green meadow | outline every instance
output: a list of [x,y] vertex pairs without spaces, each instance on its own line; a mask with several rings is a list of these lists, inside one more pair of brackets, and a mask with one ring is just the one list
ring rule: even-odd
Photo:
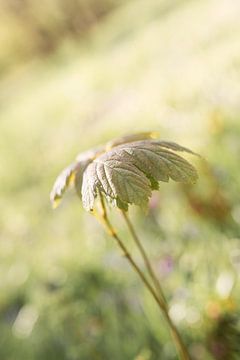
[[[60,35],[54,49],[47,52],[34,50],[34,40],[22,24],[6,13],[1,14],[0,89],[0,304],[0,360],[176,360],[177,356],[164,320],[159,310],[110,237],[105,233],[92,215],[84,211],[80,200],[72,190],[68,193],[59,207],[54,211],[50,205],[49,194],[56,177],[81,152],[119,136],[144,131],[158,131],[161,139],[174,141],[200,154],[205,159],[191,158],[199,173],[198,183],[193,186],[185,186],[172,182],[160,184],[160,190],[152,195],[148,214],[135,207],[130,207],[130,215],[145,246],[164,289],[169,303],[171,316],[182,335],[193,360],[237,360],[240,356],[239,278],[240,262],[240,181],[239,164],[240,142],[240,6],[236,0],[128,0],[118,1],[79,35]],[[117,209],[110,210],[112,220],[137,261],[144,266]],[[51,5],[45,1],[41,18],[51,22]]]

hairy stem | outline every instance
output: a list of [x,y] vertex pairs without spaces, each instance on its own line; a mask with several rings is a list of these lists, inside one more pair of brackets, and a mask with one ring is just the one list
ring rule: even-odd
[[[115,239],[118,245],[122,250],[124,255],[128,260],[132,267],[140,277],[143,283],[149,291],[155,300],[158,306],[162,312],[166,321],[168,324],[171,331],[172,337],[178,352],[181,360],[191,360],[190,356],[186,348],[178,331],[171,319],[169,315],[167,305],[163,298],[159,296],[154,288],[148,280],[133,258],[120,238],[111,223],[107,215],[105,204],[103,198],[100,193],[101,207],[101,216],[102,220],[101,222],[104,226],[109,234]],[[149,264],[148,257],[147,259]]]
[[167,308],[167,304],[166,299],[165,297],[159,281],[152,267],[145,250],[138,236],[137,235],[135,230],[130,220],[126,211],[121,210],[121,212],[125,221],[134,240],[136,245],[138,248],[141,254],[145,264],[147,270],[153,282],[159,296],[165,304]]

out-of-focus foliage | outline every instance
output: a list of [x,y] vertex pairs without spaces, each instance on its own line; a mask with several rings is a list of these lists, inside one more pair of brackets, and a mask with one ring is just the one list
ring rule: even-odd
[[60,0],[40,0],[0,0],[0,6],[1,10],[0,19],[0,39],[1,43],[0,56],[0,70],[5,71],[16,62],[29,60],[34,56],[38,56],[51,53],[65,40],[69,39],[77,41],[82,37],[86,36],[87,31],[93,27],[106,14],[123,1],[119,0]]
[[216,359],[225,360],[237,359],[239,355],[240,351],[240,346],[239,342],[240,336],[240,327],[239,320],[236,316],[226,313],[218,319],[212,332],[209,336],[209,347],[212,354]]
[[[179,142],[201,154],[207,162],[195,159],[201,180],[193,187],[184,188],[177,184],[161,184],[159,192],[154,194],[150,201],[150,210],[146,217],[138,209],[130,209],[130,214],[149,253],[170,303],[170,314],[183,335],[194,360],[239,359],[240,249],[240,182],[238,157],[240,152],[240,61],[240,41],[239,2],[235,0],[157,1],[133,0],[115,8],[94,25],[84,40],[73,40],[69,34],[61,36],[57,43],[58,50],[23,63],[19,50],[8,53],[8,41],[1,47],[0,118],[0,199],[0,360],[66,359],[71,360],[108,359],[147,360],[176,360],[169,335],[157,308],[112,242],[101,230],[90,215],[84,213],[79,200],[71,194],[59,209],[53,213],[49,204],[48,193],[57,174],[78,152],[123,134],[149,130],[159,130],[161,138]],[[111,212],[112,220],[139,262],[139,257],[117,212]],[[13,17],[6,29],[22,39],[19,19]],[[48,1],[45,7],[46,16],[40,16],[40,10],[33,13],[41,19],[51,18],[53,2]],[[5,4],[1,13],[1,27],[4,22]],[[26,47],[34,49],[34,42]],[[24,49],[17,39],[15,44]],[[29,6],[36,6],[35,2],[29,2]]]

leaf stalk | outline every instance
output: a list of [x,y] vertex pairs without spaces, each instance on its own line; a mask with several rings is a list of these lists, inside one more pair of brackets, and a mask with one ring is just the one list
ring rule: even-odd
[[101,223],[104,227],[108,234],[110,234],[116,241],[118,245],[134,270],[138,275],[145,286],[151,294],[162,312],[165,319],[170,329],[174,343],[178,352],[180,360],[191,360],[190,356],[186,347],[177,329],[169,315],[167,302],[166,301],[160,284],[152,268],[149,260],[144,248],[141,243],[127,215],[125,218],[132,235],[132,237],[134,233],[134,239],[143,257],[145,264],[154,284],[156,289],[153,287],[145,275],[139,267],[115,230],[108,217],[104,201],[102,194],[100,194],[100,211]]
[[149,259],[148,258],[147,254],[138,236],[137,235],[135,230],[130,220],[128,215],[126,211],[121,210],[121,212],[134,241],[141,254],[150,277],[151,277],[159,296],[165,304],[166,308],[167,306],[167,302],[163,291],[159,281],[153,269]]

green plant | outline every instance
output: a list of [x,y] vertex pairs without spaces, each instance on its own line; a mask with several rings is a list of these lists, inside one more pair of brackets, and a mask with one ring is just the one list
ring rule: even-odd
[[[84,208],[95,215],[107,231],[116,241],[131,265],[153,297],[162,312],[169,327],[180,358],[184,360],[189,360],[190,356],[177,329],[169,316],[168,305],[160,283],[155,274],[145,250],[127,214],[129,204],[135,204],[146,210],[149,199],[153,190],[159,190],[159,181],[168,182],[170,178],[175,181],[186,183],[195,183],[198,177],[197,172],[193,166],[175,152],[186,152],[194,154],[192,151],[175,143],[153,139],[154,133],[140,133],[112,140],[105,145],[80,154],[75,162],[66,168],[57,178],[50,196],[53,207],[57,206],[67,188],[74,183],[77,192],[82,200]],[[117,207],[121,212],[131,234],[143,258],[151,282],[135,261],[111,223],[107,213],[106,201],[110,204]]]

